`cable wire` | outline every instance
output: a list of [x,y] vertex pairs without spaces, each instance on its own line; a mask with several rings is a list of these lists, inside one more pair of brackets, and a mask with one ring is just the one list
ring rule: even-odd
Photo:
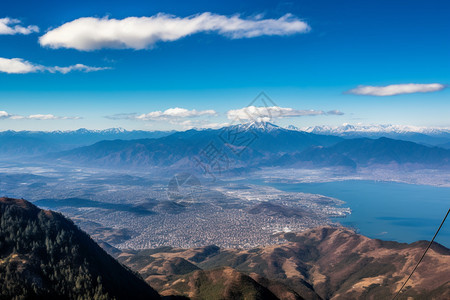
[[450,211],[450,209],[449,208],[445,216],[435,234],[425,250],[422,256],[414,268],[411,273],[403,284],[399,291],[396,294],[392,299],[393,300],[394,300],[398,297],[402,290],[413,274],[425,256],[427,252],[431,246],[434,240],[439,232],[445,221]]

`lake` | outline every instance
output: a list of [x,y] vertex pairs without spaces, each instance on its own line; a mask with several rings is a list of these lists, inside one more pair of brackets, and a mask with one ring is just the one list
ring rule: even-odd
[[[336,198],[345,201],[347,206],[351,208],[352,214],[345,218],[332,219],[346,226],[356,228],[358,232],[371,238],[411,243],[418,240],[430,240],[439,226],[450,205],[450,188],[389,182],[367,181],[359,181],[353,180],[322,183],[263,183],[288,192],[301,192],[319,194]],[[450,217],[448,217],[435,240],[450,249]]]

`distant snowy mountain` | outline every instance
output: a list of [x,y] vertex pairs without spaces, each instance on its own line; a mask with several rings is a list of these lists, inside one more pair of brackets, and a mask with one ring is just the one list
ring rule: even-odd
[[341,126],[329,126],[325,125],[321,126],[305,127],[298,130],[306,132],[318,134],[339,136],[346,138],[358,138],[363,137],[376,138],[385,137],[415,142],[417,143],[436,146],[445,145],[450,142],[450,128],[424,127],[404,125],[381,124],[379,125],[366,125],[358,124],[354,125],[348,124],[344,124]]
[[345,135],[349,133],[395,133],[399,134],[410,133],[420,133],[430,135],[435,135],[450,134],[450,128],[444,128],[422,127],[406,125],[378,124],[380,125],[363,125],[359,124],[355,125],[348,124],[344,124],[341,126],[326,126],[328,125],[301,128],[302,132],[303,131],[319,134]]
[[253,122],[249,122],[247,123],[230,126],[230,128],[237,128],[241,130],[255,130],[259,131],[270,132],[278,130],[285,130],[285,129],[269,122],[261,121],[255,121]]
[[271,163],[270,157],[277,157],[285,153],[298,152],[311,147],[323,147],[333,145],[343,140],[339,137],[314,134],[300,131],[294,131],[283,128],[268,122],[249,122],[251,123],[238,124],[218,129],[189,130],[172,134],[158,139],[114,140],[102,141],[92,145],[58,153],[47,156],[50,160],[59,159],[63,161],[93,165],[108,166],[144,167],[161,166],[191,166],[193,159],[197,157],[210,159],[209,155],[221,154],[222,159],[229,158],[235,161],[240,166],[253,166],[263,162],[269,164]]
[[299,131],[300,129],[297,127],[293,125],[287,125],[289,126],[285,127],[286,129],[291,130],[295,130]]
[[131,132],[159,132],[157,131],[149,131],[135,130],[129,131],[120,127],[115,128],[101,129],[92,129],[80,128],[76,130],[66,130],[44,131],[32,131],[28,130],[18,131],[10,130],[4,131],[0,131],[0,135],[11,134],[23,134],[21,135],[30,134],[42,134],[61,135],[70,134],[74,135],[79,134],[115,134]]

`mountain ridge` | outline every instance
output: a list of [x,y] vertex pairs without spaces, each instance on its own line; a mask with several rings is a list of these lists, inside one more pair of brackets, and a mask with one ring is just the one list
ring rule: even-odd
[[81,128],[80,129],[63,131],[59,130],[55,131],[16,131],[10,130],[0,132],[0,157],[31,157],[48,153],[67,150],[82,146],[90,145],[103,140],[125,139],[124,140],[143,138],[157,138],[169,135],[174,131],[148,131],[138,130],[128,131],[121,128],[113,128],[102,130],[92,130]]
[[312,133],[339,136],[345,138],[361,138],[365,137],[370,138],[377,138],[384,137],[420,143],[425,145],[440,146],[450,142],[450,128],[442,127],[425,127],[402,125],[381,124],[375,125],[365,125],[359,124],[353,125],[349,124],[345,124],[341,126],[316,126],[299,128],[295,129]]
[[90,237],[62,215],[48,210],[42,210],[26,200],[2,197],[0,201],[0,298],[10,299],[15,298],[48,299],[127,299],[131,297],[135,299],[160,299],[159,294],[150,287],[137,275],[121,265],[94,242]]
[[47,158],[64,162],[86,164],[93,166],[124,167],[135,167],[139,168],[158,167],[181,169],[196,169],[195,167],[202,158],[206,161],[210,159],[207,155],[220,156],[227,165],[226,169],[232,172],[232,169],[290,165],[300,168],[343,167],[353,171],[360,166],[377,164],[386,165],[393,163],[400,165],[409,164],[418,168],[448,168],[450,161],[450,150],[441,148],[427,146],[411,142],[383,137],[376,139],[363,138],[345,139],[339,137],[316,134],[282,128],[272,124],[260,122],[229,126],[218,130],[209,129],[200,131],[193,129],[187,131],[174,133],[168,136],[155,139],[101,141],[92,145],[53,154]]
[[[268,288],[280,299],[389,299],[396,293],[428,245],[427,241],[420,241],[409,244],[367,238],[350,229],[339,227],[319,227],[299,233],[283,233],[286,242],[281,244],[244,250],[236,249],[223,249],[213,246],[185,249],[167,247],[149,250],[124,250],[117,256],[119,260],[140,273],[162,294],[166,292],[188,295],[190,290],[176,284],[181,280],[191,281],[194,272],[181,275],[167,273],[158,267],[161,261],[178,258],[184,260],[205,271],[229,268],[248,275]],[[433,243],[426,257],[408,285],[403,291],[399,299],[447,299],[450,294],[450,250],[439,244]]]
[[[106,243],[101,243],[115,258],[137,272],[152,286],[169,299],[275,299],[379,299],[390,298],[399,288],[429,243],[421,240],[410,244],[366,238],[349,229],[341,227],[318,227],[304,232],[278,233],[287,241],[280,244],[249,249],[222,249],[216,246],[209,246],[186,249],[167,247],[139,250],[119,250]],[[90,237],[59,213],[40,209],[26,200],[2,197],[0,201],[0,296],[8,298],[22,294],[26,297],[52,299],[83,299],[159,299],[159,295],[139,277],[122,266],[97,245]],[[422,263],[398,299],[448,299],[450,294],[450,250],[434,242]]]

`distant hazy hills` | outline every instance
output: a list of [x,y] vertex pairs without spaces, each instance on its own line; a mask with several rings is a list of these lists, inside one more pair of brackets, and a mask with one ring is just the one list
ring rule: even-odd
[[97,142],[104,140],[124,139],[157,138],[168,135],[173,132],[155,131],[129,131],[119,128],[114,128],[103,130],[88,130],[83,128],[73,131],[54,131],[50,132],[36,131],[6,131],[0,132],[0,157],[5,156],[31,156],[71,149],[82,146],[90,145]]
[[10,131],[0,132],[0,159],[16,160],[25,157],[30,160],[67,163],[82,166],[118,168],[142,168],[157,167],[177,169],[192,169],[199,166],[199,161],[206,163],[216,160],[222,170],[232,171],[269,166],[291,167],[300,168],[342,167],[351,170],[362,166],[399,165],[406,165],[417,168],[449,168],[450,150],[450,133],[445,130],[433,130],[413,132],[414,128],[403,128],[392,126],[362,128],[349,125],[341,128],[315,127],[302,131],[293,127],[283,128],[270,123],[261,122],[235,125],[220,129],[190,130],[179,132],[166,132],[128,131],[120,129],[41,132],[25,131],[18,132]]
[[331,136],[320,135],[278,128],[270,131],[258,128],[241,128],[237,126],[233,126],[224,129],[214,130],[190,130],[183,132],[178,132],[168,136],[157,139],[124,140],[102,141],[92,145],[50,155],[51,159],[57,159],[68,162],[102,166],[149,167],[155,166],[166,167],[191,167],[196,164],[195,158],[208,160],[212,157],[220,159],[222,164],[231,164],[235,167],[245,167],[258,165],[280,154],[301,151],[313,146],[327,146],[332,145],[342,140],[342,138]]
[[121,265],[94,242],[87,234],[83,232],[69,220],[58,213],[42,210],[27,201],[19,199],[0,198],[0,299],[160,299],[159,295],[138,276]]
[[437,147],[430,147],[411,142],[386,138],[382,137],[377,139],[361,138],[344,140],[330,147],[316,147],[297,153],[283,155],[276,163],[276,165],[284,166],[300,166],[304,165],[324,167],[337,166],[356,168],[358,166],[375,166],[392,164],[399,165],[414,165],[418,167],[439,168],[448,168],[450,165],[450,150]]
[[93,166],[122,167],[140,167],[191,168],[202,158],[206,160],[218,159],[224,168],[244,168],[268,166],[300,167],[342,167],[354,169],[360,166],[391,165],[407,165],[419,168],[448,168],[450,164],[450,150],[437,147],[431,147],[411,142],[386,138],[371,139],[365,138],[345,139],[330,135],[321,135],[295,130],[281,128],[269,123],[260,124],[251,124],[237,125],[217,130],[190,130],[183,132],[178,132],[164,137],[151,139],[102,141],[92,145],[54,154],[48,157],[60,161]]

